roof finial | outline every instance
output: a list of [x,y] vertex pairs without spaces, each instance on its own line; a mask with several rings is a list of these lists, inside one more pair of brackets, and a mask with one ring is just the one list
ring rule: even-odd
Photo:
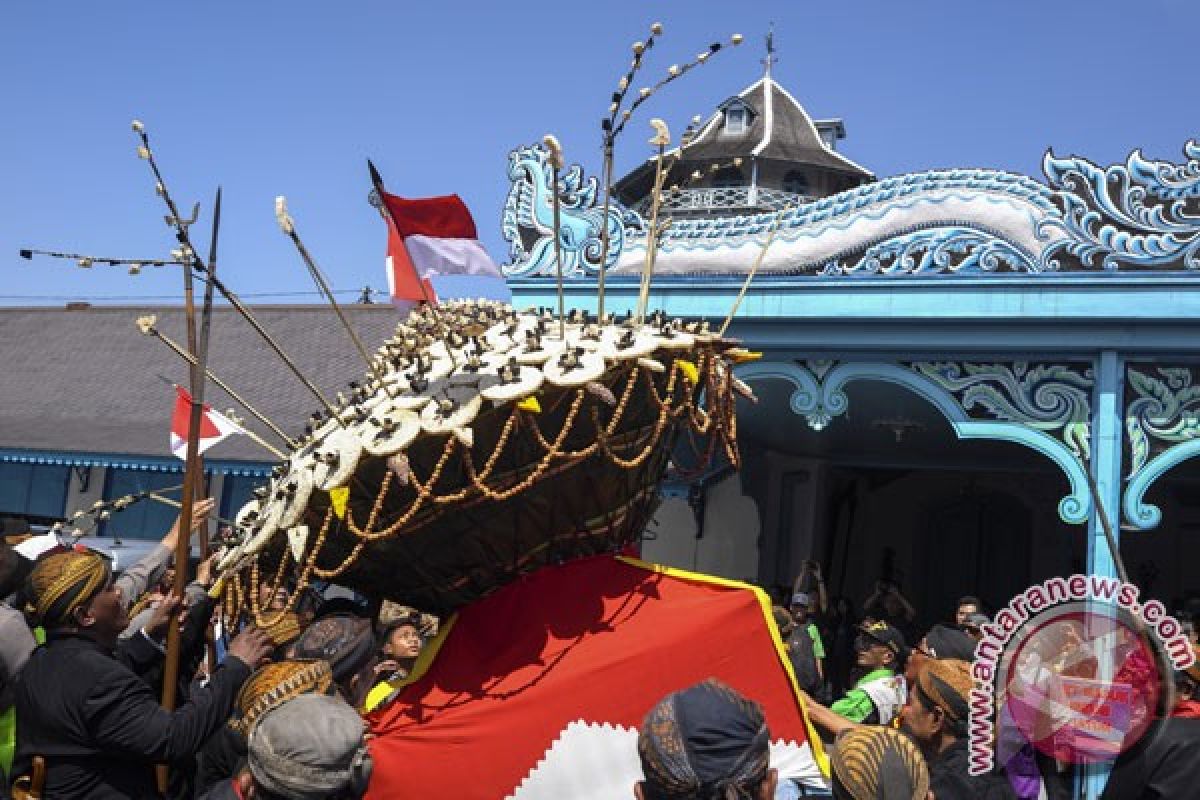
[[766,57],[761,61],[764,64],[766,77],[770,77],[771,69],[773,64],[777,63],[778,59],[775,55],[775,50],[773,36],[775,23],[771,22],[766,37]]

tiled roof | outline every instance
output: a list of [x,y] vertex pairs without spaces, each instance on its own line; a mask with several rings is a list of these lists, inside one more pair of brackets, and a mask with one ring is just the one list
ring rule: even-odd
[[[715,115],[704,127],[693,143],[685,152],[686,158],[704,160],[727,159],[739,156],[812,164],[868,177],[871,173],[823,144],[808,114],[791,95],[769,77],[743,90],[739,97],[755,112],[743,135],[725,133],[722,114]],[[766,97],[766,91],[771,91],[770,103]]]
[[[137,317],[156,313],[158,330],[182,345],[187,341],[182,308],[104,307],[73,310],[58,308],[0,308],[0,448],[168,456],[168,439],[174,392],[162,378],[188,386],[187,363],[151,337],[142,335],[134,324]],[[229,307],[214,307],[209,362],[211,371],[291,435],[299,433],[318,402],[239,315]],[[252,309],[255,316],[307,376],[330,398],[350,380],[361,380],[367,369],[331,309],[326,306],[263,306]],[[371,351],[392,333],[401,315],[391,305],[345,305],[350,320]],[[233,436],[207,452],[215,459],[274,461],[274,457],[246,437]],[[209,382],[205,400],[221,412],[236,405],[224,392]],[[260,423],[238,409],[246,424],[273,444],[281,444]]]
[[[874,178],[870,171],[824,145],[810,116],[796,100],[768,75],[736,95],[753,112],[743,133],[735,134],[726,133],[723,110],[734,98],[725,101],[703,125],[692,142],[684,151],[682,160],[667,183],[689,174],[696,163],[729,162],[735,158],[770,160],[813,165],[861,178]],[[615,185],[619,198],[628,203],[644,196],[649,192],[655,166],[653,159],[640,165]]]

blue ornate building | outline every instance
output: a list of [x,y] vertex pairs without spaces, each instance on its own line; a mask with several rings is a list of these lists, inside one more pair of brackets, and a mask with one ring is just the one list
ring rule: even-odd
[[[929,618],[943,617],[960,594],[979,594],[993,609],[1032,581],[1076,571],[1116,574],[1086,475],[1090,469],[1132,577],[1149,594],[1175,604],[1197,591],[1200,467],[1189,461],[1200,449],[1200,143],[1185,143],[1182,164],[1153,160],[1134,150],[1122,164],[1100,166],[1081,156],[1046,153],[1041,179],[986,169],[941,170],[878,178],[834,149],[846,130],[840,120],[815,121],[768,73],[723,105],[667,157],[669,187],[662,201],[649,308],[720,323],[731,311],[754,262],[762,258],[728,331],[764,356],[741,370],[760,402],[740,409],[741,479],[724,470],[664,501],[645,547],[650,557],[777,586],[789,585],[806,558],[822,562],[832,592],[861,602],[877,578],[893,578]],[[605,269],[605,311],[623,314],[637,305],[640,273],[646,260],[653,161],[617,182],[617,199],[605,217],[596,180],[572,166],[561,181],[566,305],[597,311],[599,271]],[[535,145],[512,151],[503,229],[512,253],[507,269],[516,304],[554,306],[556,300],[550,176],[544,151]],[[612,244],[603,265],[600,231],[607,224]]]

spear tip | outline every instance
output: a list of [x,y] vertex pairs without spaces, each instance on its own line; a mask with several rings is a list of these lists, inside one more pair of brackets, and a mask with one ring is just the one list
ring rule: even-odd
[[382,186],[383,181],[379,172],[371,160],[368,157],[367,162],[368,168],[371,179],[374,186],[378,187]]

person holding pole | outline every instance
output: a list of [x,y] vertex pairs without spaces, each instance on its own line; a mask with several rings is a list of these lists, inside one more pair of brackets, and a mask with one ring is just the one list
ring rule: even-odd
[[255,666],[270,654],[271,644],[263,631],[249,627],[230,644],[228,656],[206,687],[193,689],[189,700],[174,712],[162,709],[149,685],[116,657],[118,635],[129,623],[121,589],[114,583],[108,561],[95,552],[66,552],[43,558],[30,574],[36,612],[47,633],[47,643],[33,652],[13,687],[17,717],[17,749],[13,773],[29,774],[36,756],[45,761],[45,796],[57,798],[157,798],[153,764],[175,762],[193,755],[207,738],[229,718],[237,693]]
[[[176,519],[167,533],[153,549],[131,567],[120,574],[116,579],[117,586],[122,590],[122,600],[127,610],[152,586],[158,583],[163,576],[176,552],[178,546],[182,515]],[[216,503],[213,498],[196,499],[193,509],[190,530],[191,536],[195,536],[207,522]]]

